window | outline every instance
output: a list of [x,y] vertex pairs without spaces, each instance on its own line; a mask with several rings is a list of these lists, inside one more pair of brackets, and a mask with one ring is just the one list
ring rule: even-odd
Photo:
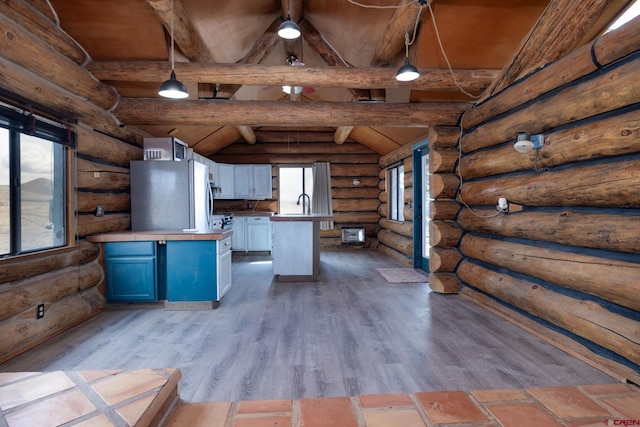
[[389,213],[389,219],[399,221],[404,221],[403,209],[404,207],[404,165],[397,165],[389,168],[387,171],[387,187],[389,199],[388,201]]
[[278,171],[279,214],[302,214],[310,211],[313,187],[313,175],[311,166],[279,166]]
[[632,3],[620,17],[613,22],[605,32],[605,33],[611,31],[620,27],[624,25],[631,20],[640,15],[640,1],[636,0],[636,1]]
[[4,257],[64,246],[66,242],[65,145],[70,137],[67,130],[60,126],[51,122],[18,112],[0,104],[0,256]]

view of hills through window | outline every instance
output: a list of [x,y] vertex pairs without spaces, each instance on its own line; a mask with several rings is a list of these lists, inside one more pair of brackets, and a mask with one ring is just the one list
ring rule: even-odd
[[13,206],[20,224],[11,225],[11,211],[12,207],[11,192],[9,133],[8,129],[0,129],[0,254],[8,254],[11,250],[11,233],[19,235],[19,251],[24,252],[57,246],[64,243],[64,228],[61,198],[63,194],[64,176],[55,176],[63,174],[62,162],[64,148],[60,145],[44,139],[24,134],[19,135],[19,157],[19,203],[13,202]]

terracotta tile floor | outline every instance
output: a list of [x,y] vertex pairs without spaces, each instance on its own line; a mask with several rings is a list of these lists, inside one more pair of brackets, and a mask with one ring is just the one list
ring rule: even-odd
[[[510,426],[526,427],[569,426],[640,425],[640,387],[619,383],[615,384],[573,387],[541,387],[522,389],[424,392],[413,394],[394,394],[291,400],[263,401],[244,401],[236,403],[181,404],[170,422],[170,426],[259,427],[406,427],[449,426],[453,427]],[[187,413],[193,404],[204,418],[189,417]]]
[[0,373],[0,426],[18,427],[23,426],[53,426],[64,425],[93,426],[126,426],[158,424],[157,416],[172,409],[178,401],[177,386],[182,373],[176,369],[143,369],[130,371],[113,370],[37,373]]
[[567,426],[640,425],[640,387],[622,383],[561,387],[538,387],[523,389],[424,392],[413,394],[385,394],[350,397],[307,398],[296,400],[277,400],[178,404],[177,386],[181,375],[178,369],[142,369],[131,371],[88,371],[33,373],[0,373],[0,426],[14,427],[19,426],[149,426],[163,425],[196,427],[200,426],[215,427],[420,427],[435,426],[478,427],[485,426],[522,427]]

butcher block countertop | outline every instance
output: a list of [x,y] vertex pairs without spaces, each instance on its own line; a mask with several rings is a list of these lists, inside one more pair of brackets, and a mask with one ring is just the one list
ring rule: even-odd
[[315,222],[324,221],[331,221],[335,218],[331,215],[323,214],[311,214],[307,215],[303,214],[277,214],[272,216],[271,217],[271,221],[311,221]]
[[87,241],[96,243],[119,242],[144,241],[172,241],[177,240],[186,241],[213,240],[222,240],[232,236],[232,230],[224,230],[220,229],[206,232],[200,231],[170,230],[127,231],[116,232],[87,236]]

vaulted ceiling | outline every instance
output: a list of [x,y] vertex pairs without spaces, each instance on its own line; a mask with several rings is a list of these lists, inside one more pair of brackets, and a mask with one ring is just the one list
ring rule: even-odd
[[[175,0],[167,0],[49,0],[61,27],[84,48],[93,61],[85,66],[99,79],[112,85],[121,96],[113,114],[126,126],[134,126],[152,136],[176,136],[207,157],[228,145],[301,139],[340,143],[351,139],[383,154],[424,139],[430,126],[455,124],[461,113],[476,101],[558,56],[593,39],[629,4],[628,0],[432,0],[430,5],[426,0]],[[186,84],[190,95],[187,100],[165,100],[157,96],[158,85],[170,76],[171,26],[175,37],[175,67],[177,78]],[[408,58],[421,70],[421,78],[412,82],[396,82],[395,73],[405,60],[405,34],[409,39]],[[277,28],[286,16],[299,23],[303,36],[295,41],[284,41],[276,35]],[[282,85],[303,87],[299,95],[284,94]],[[286,60],[292,55],[305,64],[294,68]],[[561,30],[568,25],[575,27],[568,38]],[[549,47],[549,55],[538,53]]]

